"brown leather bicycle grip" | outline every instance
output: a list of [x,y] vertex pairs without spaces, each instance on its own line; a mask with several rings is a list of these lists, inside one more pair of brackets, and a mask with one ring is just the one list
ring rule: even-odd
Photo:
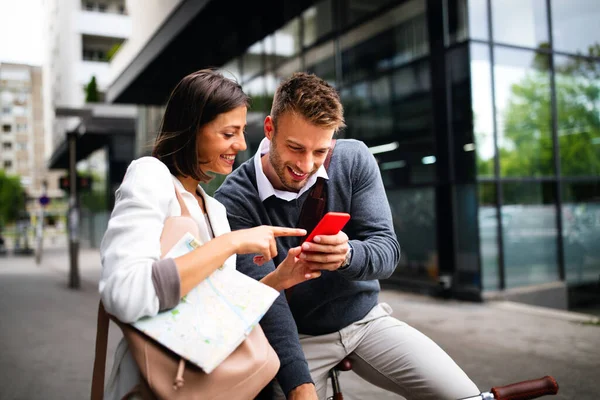
[[515,383],[506,386],[494,387],[491,390],[497,400],[531,400],[546,395],[555,395],[558,391],[558,385],[555,379],[549,375],[542,378]]

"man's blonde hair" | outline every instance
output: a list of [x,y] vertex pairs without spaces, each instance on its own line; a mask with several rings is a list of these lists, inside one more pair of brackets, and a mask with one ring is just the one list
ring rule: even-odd
[[296,72],[290,77],[282,82],[278,87],[275,93],[270,114],[276,128],[278,117],[287,112],[291,112],[303,117],[312,124],[321,127],[328,128],[332,128],[337,131],[345,126],[343,112],[343,108],[337,91],[329,83],[313,74],[301,72]]

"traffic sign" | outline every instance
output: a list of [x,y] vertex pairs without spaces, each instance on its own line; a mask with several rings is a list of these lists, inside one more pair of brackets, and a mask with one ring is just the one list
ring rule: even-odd
[[44,195],[43,195],[39,197],[39,201],[40,205],[44,206],[44,207],[48,205],[50,202],[50,198],[48,196]]

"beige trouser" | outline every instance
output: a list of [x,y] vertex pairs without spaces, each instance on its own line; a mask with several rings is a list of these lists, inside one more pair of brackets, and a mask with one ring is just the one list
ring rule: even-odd
[[[320,400],[326,399],[328,371],[347,356],[351,359],[354,372],[374,385],[399,394],[409,400],[455,400],[479,394],[479,390],[461,369],[441,348],[425,335],[403,322],[391,317],[391,307],[385,303],[380,303],[369,312],[366,317],[337,332],[319,336],[299,335],[300,339],[310,370]],[[279,385],[275,384],[276,399],[285,398]],[[345,393],[349,398],[351,393]]]

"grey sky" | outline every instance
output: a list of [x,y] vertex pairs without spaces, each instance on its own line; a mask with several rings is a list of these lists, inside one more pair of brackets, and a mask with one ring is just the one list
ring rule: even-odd
[[43,0],[0,0],[0,62],[8,62],[21,63],[33,65],[42,65],[44,55],[43,46]]

